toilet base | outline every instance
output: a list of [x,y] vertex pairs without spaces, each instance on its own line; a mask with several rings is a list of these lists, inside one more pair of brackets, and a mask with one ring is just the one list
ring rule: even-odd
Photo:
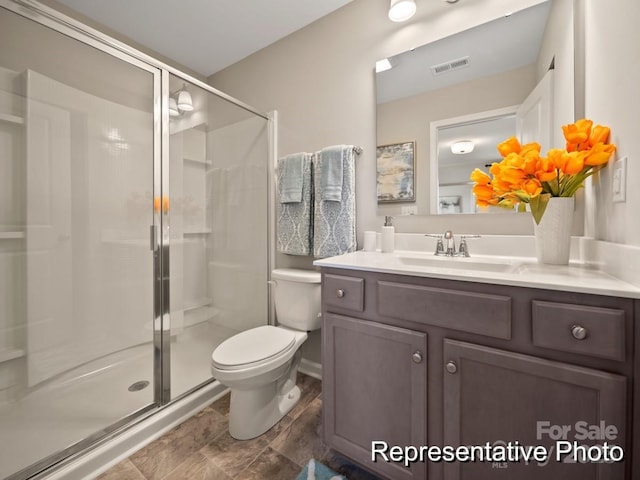
[[239,440],[247,440],[261,435],[270,429],[288,413],[299,401],[301,394],[300,390],[296,383],[297,370],[301,359],[301,353],[299,349],[284,372],[272,372],[279,379],[250,389],[231,388],[230,410],[229,417],[229,432],[232,437]]
[[248,440],[259,436],[266,432],[282,419],[296,404],[300,398],[301,393],[299,387],[295,386],[285,393],[278,396],[275,390],[277,386],[275,382],[258,389],[250,390],[232,390],[231,395],[229,419],[229,432],[232,437],[238,440]]

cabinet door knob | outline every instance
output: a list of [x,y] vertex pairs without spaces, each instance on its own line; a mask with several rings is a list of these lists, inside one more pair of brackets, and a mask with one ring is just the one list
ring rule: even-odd
[[342,289],[337,289],[336,292],[336,296],[339,298],[343,298],[345,296],[346,292]]
[[449,361],[446,365],[446,369],[448,373],[455,374],[457,371],[457,366],[455,362],[453,361]]
[[422,353],[419,351],[417,351],[413,353],[412,358],[413,362],[417,364],[421,363],[423,359]]
[[573,337],[578,340],[583,340],[588,336],[588,332],[586,328],[585,328],[580,325],[573,325],[571,328],[571,332]]

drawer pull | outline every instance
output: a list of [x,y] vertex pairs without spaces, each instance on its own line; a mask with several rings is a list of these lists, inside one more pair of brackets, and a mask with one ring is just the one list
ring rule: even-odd
[[413,362],[417,364],[421,363],[423,359],[423,357],[420,351],[417,351],[413,353],[412,358]]
[[336,292],[336,296],[339,298],[343,298],[345,296],[346,292],[342,289],[337,289]]
[[448,373],[455,374],[457,371],[457,366],[455,362],[453,361],[449,361],[446,365],[446,369]]
[[578,340],[583,340],[588,336],[588,332],[586,328],[585,328],[580,325],[573,325],[571,328],[571,332],[573,337]]

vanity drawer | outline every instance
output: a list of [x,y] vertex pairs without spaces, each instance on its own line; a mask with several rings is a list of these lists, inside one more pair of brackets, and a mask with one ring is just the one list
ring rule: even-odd
[[322,291],[322,300],[326,305],[359,312],[364,311],[364,279],[362,278],[338,275],[330,274],[325,274],[324,277]]
[[379,281],[377,285],[377,310],[380,315],[417,322],[425,324],[504,339],[511,339],[511,297],[488,294],[383,281]]
[[625,311],[617,309],[559,303],[533,300],[532,305],[532,322],[533,344],[540,347],[621,361],[625,361]]

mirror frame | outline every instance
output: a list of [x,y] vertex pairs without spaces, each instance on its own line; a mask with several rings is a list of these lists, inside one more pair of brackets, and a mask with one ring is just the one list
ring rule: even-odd
[[[430,145],[429,178],[429,215],[441,215],[438,211],[439,183],[438,146],[438,130],[441,128],[478,122],[480,120],[488,120],[518,113],[519,105],[511,105],[511,106],[464,115],[430,122]],[[455,213],[455,215],[475,215],[478,213]],[[473,183],[469,179],[469,184]]]

